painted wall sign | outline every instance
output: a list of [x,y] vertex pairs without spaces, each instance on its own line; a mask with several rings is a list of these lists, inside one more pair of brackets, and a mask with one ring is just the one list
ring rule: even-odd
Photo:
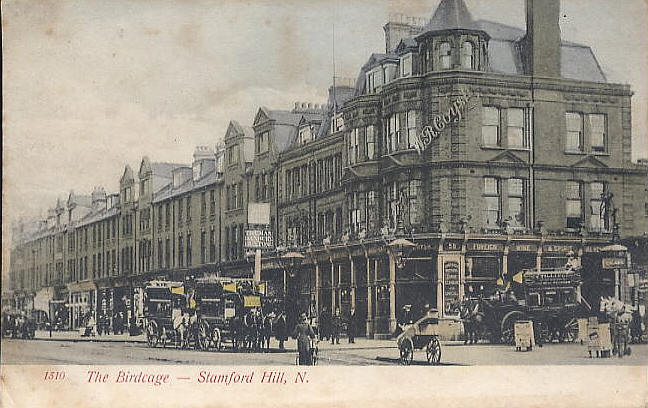
[[573,247],[570,245],[544,245],[543,248],[543,252],[569,253],[567,252],[572,251],[573,251]]
[[510,246],[510,251],[519,252],[536,252],[537,250],[537,245],[533,244],[514,244]]
[[443,242],[443,250],[448,251],[461,251],[462,247],[462,241],[458,240],[447,240]]
[[503,251],[504,249],[504,244],[498,243],[485,243],[473,242],[469,242],[467,245],[467,249],[470,251]]
[[418,153],[422,154],[432,142],[440,136],[444,129],[452,123],[457,123],[462,119],[464,114],[467,110],[468,103],[473,99],[478,98],[478,95],[474,94],[468,89],[461,89],[461,95],[455,99],[446,112],[436,115],[432,120],[432,124],[424,127],[419,134],[416,135],[416,139],[414,144]]
[[606,269],[610,269],[622,267],[625,267],[625,259],[623,258],[603,258],[602,261],[602,268]]
[[446,314],[450,314],[454,313],[453,306],[459,301],[460,267],[458,261],[446,261],[443,265],[443,272],[444,304],[444,309]]

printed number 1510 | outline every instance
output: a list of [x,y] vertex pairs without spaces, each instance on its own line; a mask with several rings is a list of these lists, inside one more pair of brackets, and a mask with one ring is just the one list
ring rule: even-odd
[[54,381],[63,380],[65,377],[65,372],[63,371],[45,371],[44,381]]

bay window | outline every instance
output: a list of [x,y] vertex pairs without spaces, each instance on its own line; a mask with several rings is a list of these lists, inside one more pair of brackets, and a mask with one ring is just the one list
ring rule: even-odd
[[451,68],[451,46],[449,42],[442,42],[439,47],[439,54],[440,68],[443,70],[447,70]]
[[469,41],[465,41],[462,46],[461,51],[461,58],[462,68],[470,70],[474,68],[473,48],[473,44]]
[[416,111],[412,110],[406,112],[407,138],[407,148],[414,148],[416,141]]
[[359,128],[355,128],[349,133],[348,156],[348,160],[349,164],[354,164],[358,162],[358,158],[359,150],[358,148],[359,144]]
[[412,75],[412,54],[406,54],[405,56],[401,57],[400,63],[401,69],[401,76],[403,77],[407,77]]
[[368,160],[374,160],[375,158],[376,143],[375,134],[375,127],[372,125],[370,125],[365,128],[365,149]]
[[398,136],[400,132],[400,119],[398,114],[394,114],[389,117],[388,122],[386,126],[386,139],[387,151],[390,152],[396,151],[398,148]]

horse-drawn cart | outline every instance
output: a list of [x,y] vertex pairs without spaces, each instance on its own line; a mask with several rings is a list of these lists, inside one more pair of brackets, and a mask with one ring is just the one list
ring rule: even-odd
[[438,311],[431,309],[422,317],[413,323],[399,325],[403,331],[397,336],[397,342],[400,353],[400,362],[404,365],[408,365],[412,362],[415,349],[421,350],[425,349],[428,363],[433,364],[439,364],[441,359],[441,347],[439,339],[438,326],[439,320],[438,315]]

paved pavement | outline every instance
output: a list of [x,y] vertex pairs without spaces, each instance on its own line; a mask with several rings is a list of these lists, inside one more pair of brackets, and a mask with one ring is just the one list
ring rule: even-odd
[[[2,364],[135,364],[139,365],[154,364],[211,365],[295,365],[296,345],[292,340],[287,342],[288,349],[284,351],[276,350],[277,344],[273,339],[271,352],[263,353],[234,352],[228,347],[219,352],[213,351],[178,350],[173,348],[148,348],[143,336],[113,335],[83,338],[76,332],[54,332],[51,339],[48,332],[38,332],[36,340],[24,340],[2,339]],[[552,344],[526,352],[517,352],[510,346],[483,344],[465,346],[459,342],[443,342],[441,365],[648,365],[648,345],[632,345],[632,356],[622,358],[589,358],[586,346],[578,344]],[[380,365],[393,366],[398,364],[399,352],[393,340],[376,340],[359,338],[355,344],[348,344],[344,338],[339,346],[320,341],[320,365]],[[424,351],[416,350],[413,365],[426,365]]]

